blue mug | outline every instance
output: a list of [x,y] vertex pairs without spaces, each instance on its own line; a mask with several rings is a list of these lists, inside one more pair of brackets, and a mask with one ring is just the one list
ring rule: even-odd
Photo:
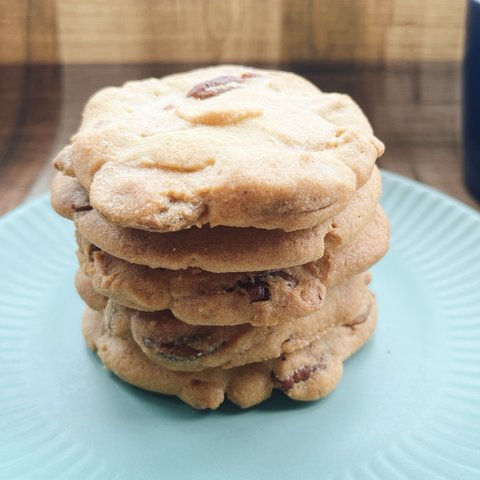
[[468,0],[466,41],[464,62],[463,81],[463,157],[464,179],[466,186],[474,198],[480,202],[480,0]]

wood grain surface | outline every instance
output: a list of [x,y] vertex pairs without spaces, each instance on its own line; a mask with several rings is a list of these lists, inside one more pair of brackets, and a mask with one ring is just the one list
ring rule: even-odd
[[[417,65],[395,65],[381,68],[360,66],[347,68],[333,64],[321,66],[284,66],[305,75],[326,91],[339,91],[351,94],[364,110],[374,126],[377,135],[386,143],[387,151],[379,163],[384,168],[416,179],[446,192],[477,208],[478,206],[465,191],[461,179],[460,119],[460,68],[458,63],[425,63]],[[0,182],[0,214],[10,210],[23,200],[48,190],[54,172],[50,165],[52,159],[78,127],[83,106],[90,95],[103,86],[118,85],[127,80],[156,76],[192,68],[192,64],[178,65],[135,64],[125,65],[0,65]]]
[[0,0],[0,63],[51,63],[72,64],[95,63],[102,64],[159,62],[180,64],[194,62],[210,63],[231,62],[307,63],[324,62],[388,64],[394,62],[457,61],[461,60],[464,32],[465,0],[159,0]]

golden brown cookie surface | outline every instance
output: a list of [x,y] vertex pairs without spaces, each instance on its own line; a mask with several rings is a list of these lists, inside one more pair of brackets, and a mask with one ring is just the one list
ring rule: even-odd
[[323,222],[344,208],[370,176],[376,159],[383,153],[383,144],[373,136],[370,125],[358,107],[348,96],[324,93],[303,78],[290,73],[260,70],[237,66],[218,66],[163,78],[128,83],[119,88],[110,87],[99,92],[91,98],[85,109],[82,125],[69,146],[56,158],[55,167],[74,177],[89,191],[91,203],[109,222],[123,226],[162,232],[181,230],[196,225],[252,227],[290,231],[308,228]]
[[92,281],[94,288],[100,293],[129,308],[145,311],[154,311],[170,309],[175,317],[189,324],[210,325],[231,325],[249,322],[255,325],[273,325],[286,319],[306,315],[320,308],[325,296],[325,288],[339,283],[368,269],[383,256],[388,247],[388,222],[380,206],[377,213],[352,243],[339,249],[328,250],[321,259],[303,266],[260,272],[238,273],[212,273],[193,268],[178,270],[155,269],[126,262],[97,249],[80,236],[78,256],[82,270]]
[[95,350],[106,367],[127,382],[147,390],[179,397],[185,402],[198,409],[217,409],[226,398],[243,408],[251,407],[269,398],[273,388],[278,388],[295,400],[314,400],[329,394],[340,380],[343,372],[343,361],[358,350],[370,337],[375,327],[377,314],[374,302],[370,313],[363,323],[351,326],[334,327],[313,343],[306,347],[276,359],[229,369],[214,368],[198,372],[181,372],[168,370],[153,362],[145,356],[130,336],[113,336],[104,331],[102,315],[88,308],[83,318],[83,333],[86,341],[90,348]]
[[160,234],[134,229],[119,227],[108,222],[90,205],[87,191],[76,180],[59,173],[52,186],[52,205],[59,215],[74,219],[78,230],[92,243],[114,256],[132,263],[147,265],[154,268],[167,268],[173,270],[196,267],[213,272],[234,272],[258,271],[302,265],[322,257],[326,242],[338,247],[352,241],[355,236],[373,217],[381,189],[381,180],[379,170],[375,168],[369,181],[357,191],[351,203],[334,218],[314,227],[300,231],[290,232],[249,228],[207,227]]
[[114,329],[124,334],[129,328],[133,337],[147,356],[157,363],[171,370],[196,371],[214,367],[229,368],[276,357],[294,351],[307,345],[332,326],[352,323],[367,312],[372,301],[366,285],[370,278],[368,273],[352,278],[328,291],[325,303],[320,309],[304,317],[288,319],[274,326],[258,327],[247,324],[228,326],[215,326],[189,325],[178,320],[168,310],[159,312],[142,312],[122,307],[110,300],[104,312],[104,322],[111,334]]

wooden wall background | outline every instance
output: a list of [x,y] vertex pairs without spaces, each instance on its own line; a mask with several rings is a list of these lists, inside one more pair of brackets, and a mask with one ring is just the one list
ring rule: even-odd
[[462,55],[463,31],[466,1],[460,0],[149,0],[0,0],[0,63],[29,63],[96,64],[161,62],[166,63],[192,63],[243,62],[275,64],[321,62],[388,64],[392,62],[459,61]]

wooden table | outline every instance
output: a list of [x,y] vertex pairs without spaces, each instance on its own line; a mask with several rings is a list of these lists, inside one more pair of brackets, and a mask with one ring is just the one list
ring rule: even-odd
[[[458,63],[422,63],[413,65],[401,65],[382,67],[316,65],[307,67],[299,65],[267,65],[296,71],[308,77],[326,91],[348,92],[362,107],[374,126],[377,136],[385,142],[388,150],[379,162],[381,167],[418,180],[441,190],[478,209],[479,205],[466,193],[461,180],[460,116],[460,69]],[[90,95],[103,86],[118,85],[127,80],[161,75],[190,68],[194,65],[137,64],[126,65],[0,65],[0,214],[7,212],[22,202],[47,191],[54,173],[49,162],[77,129],[83,105]]]

